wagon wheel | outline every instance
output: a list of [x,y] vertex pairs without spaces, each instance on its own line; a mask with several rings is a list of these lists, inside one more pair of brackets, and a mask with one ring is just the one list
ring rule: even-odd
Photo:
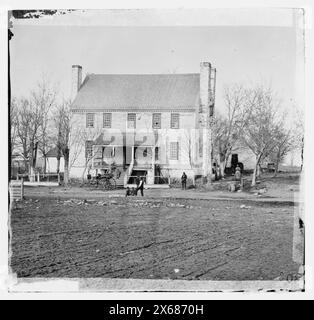
[[97,183],[96,179],[94,177],[90,179],[88,183],[90,186],[95,186]]
[[108,180],[108,189],[111,190],[116,189],[116,180],[113,178],[109,179]]
[[116,183],[115,179],[111,178],[109,179],[104,179],[100,180],[100,182],[102,186],[105,190],[112,190],[116,188]]

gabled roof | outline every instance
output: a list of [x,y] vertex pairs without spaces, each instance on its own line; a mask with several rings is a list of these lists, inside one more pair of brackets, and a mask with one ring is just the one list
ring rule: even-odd
[[107,109],[120,110],[133,109],[134,111],[148,109],[167,110],[184,109],[193,110],[199,106],[199,74],[154,74],[134,75],[114,74],[116,75],[100,74],[89,74],[86,77],[78,93],[71,106],[72,110],[76,109],[81,110],[88,110]]

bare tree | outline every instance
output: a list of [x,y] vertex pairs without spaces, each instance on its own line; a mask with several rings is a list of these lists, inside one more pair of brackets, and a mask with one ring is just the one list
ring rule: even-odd
[[292,151],[295,147],[295,140],[293,136],[292,132],[284,127],[280,128],[278,128],[278,130],[277,134],[275,138],[276,142],[272,152],[271,151],[268,157],[270,161],[275,163],[275,169],[274,176],[276,176],[278,172],[279,166],[279,165],[284,159],[290,151]]
[[243,128],[246,124],[246,120],[248,116],[247,110],[244,107],[246,96],[246,91],[243,86],[234,84],[226,87],[224,91],[224,98],[226,109],[225,115],[217,114],[215,117],[213,128],[214,151],[217,156],[220,170],[219,175],[220,177],[224,177],[225,167],[232,152],[240,139]]
[[25,169],[29,167],[28,165],[30,146],[30,138],[32,131],[30,128],[32,124],[32,115],[30,103],[27,99],[21,99],[19,100],[15,99],[17,112],[16,122],[17,138],[17,142],[18,146],[21,150],[21,153],[24,159],[24,163]]
[[53,147],[53,140],[52,125],[51,127],[52,121],[51,122],[52,114],[52,110],[54,106],[56,99],[56,94],[48,82],[43,79],[41,83],[38,84],[37,92],[33,92],[32,96],[34,104],[38,106],[41,111],[40,124],[38,138],[38,148],[41,152],[44,159],[44,173],[46,173],[47,154],[49,150]]
[[70,108],[70,101],[64,101],[57,107],[55,114],[54,120],[57,130],[57,138],[56,142],[57,152],[57,171],[59,174],[60,168],[60,159],[62,154],[64,158],[64,183],[66,187],[69,182],[69,170],[70,166],[69,162],[70,142],[70,134],[71,130],[70,123],[71,123],[70,119],[71,115]]
[[271,89],[267,89],[261,86],[255,88],[247,90],[246,94],[245,109],[248,116],[246,120],[246,124],[243,128],[241,137],[244,144],[255,154],[255,165],[252,180],[252,186],[255,186],[256,182],[256,178],[259,174],[260,163],[272,152],[276,146],[279,133],[282,126],[282,119],[280,118],[278,113],[280,102],[276,100],[274,94]]
[[49,83],[44,79],[43,79],[37,84],[37,88],[31,93],[30,104],[31,108],[30,111],[32,118],[29,129],[30,129],[30,148],[29,152],[30,166],[30,176],[32,181],[36,165],[37,155],[37,150],[40,149],[43,154],[45,162],[46,164],[46,155],[50,146],[48,128],[49,114],[53,105],[55,101],[55,91],[51,87]]
[[305,131],[304,124],[305,120],[304,119],[304,111],[296,106],[294,107],[295,113],[294,120],[294,133],[295,139],[296,149],[300,150],[301,162],[301,170],[302,172],[304,157],[303,159],[304,147],[304,135]]
[[247,90],[246,96],[245,109],[247,115],[246,124],[243,128],[242,135],[241,135],[243,143],[255,154],[255,165],[252,180],[252,186],[255,186],[256,182],[256,178],[259,174],[260,163],[273,151],[277,143],[278,134],[282,125],[282,119],[278,115],[278,111],[280,106],[280,102],[276,100],[274,94],[271,89],[260,86],[255,88]]
[[[82,155],[85,150],[85,156],[84,169],[82,175],[82,180],[84,180],[87,171],[91,169],[93,164],[93,160],[98,156],[98,151],[95,147],[94,141],[99,138],[101,134],[104,134],[103,129],[95,123],[95,127],[87,128],[80,126],[80,124],[75,122],[72,117],[70,124],[70,139],[69,137],[70,144],[71,158],[69,167],[71,168]],[[90,153],[86,152],[86,142],[91,142],[92,149]]]
[[11,127],[10,134],[11,134],[10,139],[10,146],[11,156],[12,156],[15,150],[18,145],[19,141],[18,140],[18,107],[16,99],[12,99],[10,106],[10,129]]
[[54,102],[55,94],[48,84],[48,83],[43,80],[31,94],[29,99],[22,98],[18,100],[14,99],[14,107],[17,113],[15,122],[16,128],[17,140],[20,145],[26,166],[29,160],[29,170],[30,180],[34,181],[34,176],[37,158],[37,152],[39,148],[44,151],[43,153],[47,152],[49,135],[47,130],[49,118],[49,112]]

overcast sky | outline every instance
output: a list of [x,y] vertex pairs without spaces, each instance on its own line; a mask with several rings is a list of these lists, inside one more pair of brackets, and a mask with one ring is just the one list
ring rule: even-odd
[[11,58],[11,83],[13,96],[27,96],[36,83],[44,74],[53,82],[57,83],[60,96],[69,97],[71,84],[71,64],[80,64],[83,68],[83,79],[86,73],[120,74],[163,73],[198,73],[200,61],[210,61],[217,69],[217,78],[216,107],[222,106],[222,90],[224,85],[241,82],[253,84],[263,82],[271,85],[287,105],[294,96],[296,56],[295,31],[293,27],[233,26],[208,26],[194,27],[186,26],[168,27],[152,27],[142,26],[122,27],[100,26],[82,26],[38,25],[33,25],[14,24],[12,29],[14,36],[10,42]]

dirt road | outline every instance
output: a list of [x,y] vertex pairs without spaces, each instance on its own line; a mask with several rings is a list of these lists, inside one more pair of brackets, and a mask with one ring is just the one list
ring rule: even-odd
[[123,278],[174,279],[231,280],[268,280],[280,277],[284,279],[290,274],[298,273],[298,266],[292,259],[293,223],[294,206],[283,203],[271,204],[264,202],[243,202],[227,200],[186,200],[126,198],[118,197],[90,201],[61,199],[57,200],[41,198],[28,199],[13,210],[11,215],[12,239],[11,245],[12,251],[11,268],[20,277],[100,277]]

